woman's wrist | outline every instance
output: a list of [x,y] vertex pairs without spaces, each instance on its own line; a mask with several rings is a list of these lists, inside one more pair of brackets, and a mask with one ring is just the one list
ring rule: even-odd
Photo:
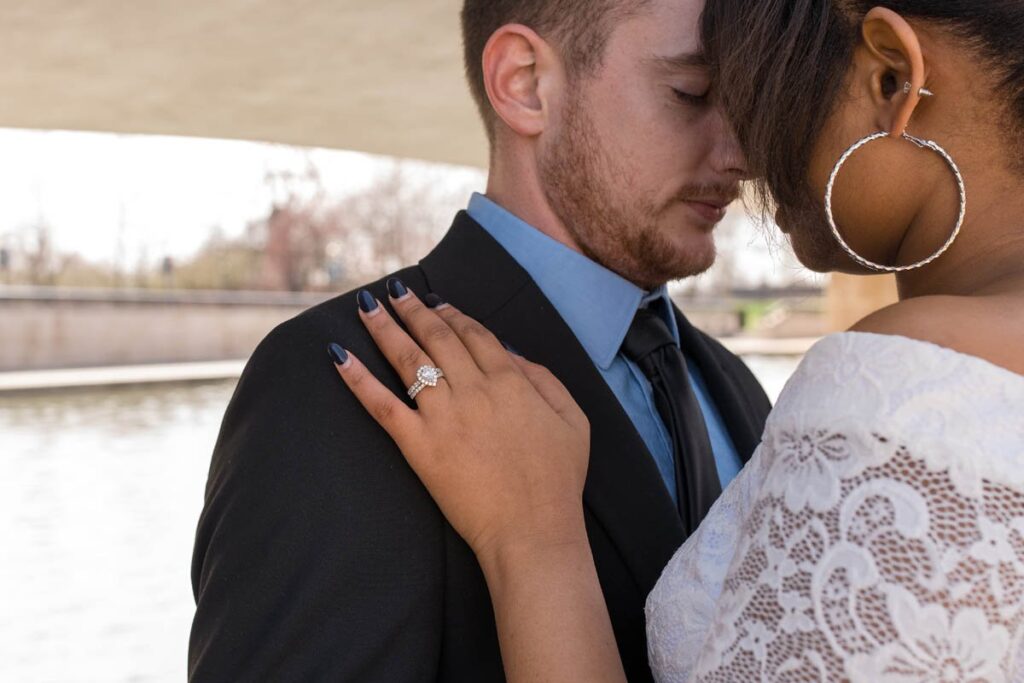
[[618,683],[626,680],[588,539],[581,509],[575,523],[547,527],[546,533],[504,539],[477,555],[484,573],[495,614],[508,680],[611,681]]
[[536,567],[542,564],[557,564],[584,561],[592,562],[592,556],[581,507],[579,514],[570,519],[565,519],[533,533],[522,530],[519,534],[496,538],[475,550],[479,562],[489,582],[494,581],[503,582],[526,567]]

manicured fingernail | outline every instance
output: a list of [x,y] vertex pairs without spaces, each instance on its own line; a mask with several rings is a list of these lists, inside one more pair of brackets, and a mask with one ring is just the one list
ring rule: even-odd
[[505,349],[516,356],[523,357],[523,354],[510,345],[503,341],[501,343]]
[[408,294],[408,290],[404,284],[398,278],[389,278],[386,284],[389,294],[393,299],[398,300],[403,298]]
[[368,291],[364,289],[359,292],[357,296],[359,307],[365,313],[370,313],[376,310],[379,305],[375,297]]
[[429,293],[424,297],[424,301],[429,308],[434,309],[441,307],[445,304],[444,300],[438,295],[433,293]]
[[336,343],[331,343],[328,347],[328,351],[331,358],[334,363],[339,366],[344,365],[348,360],[348,354],[342,346]]

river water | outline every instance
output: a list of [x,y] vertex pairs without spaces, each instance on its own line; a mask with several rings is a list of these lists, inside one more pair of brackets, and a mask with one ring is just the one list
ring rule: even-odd
[[[193,609],[189,572],[194,530],[201,508],[210,454],[234,381],[188,385],[153,385],[0,397],[0,681],[23,683],[129,683],[184,681],[188,635]],[[774,399],[797,363],[795,358],[750,358],[746,359]]]

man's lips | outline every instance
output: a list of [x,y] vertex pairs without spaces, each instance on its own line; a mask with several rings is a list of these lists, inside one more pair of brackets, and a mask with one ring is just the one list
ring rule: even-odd
[[682,201],[704,219],[710,222],[716,223],[721,221],[725,217],[728,207],[735,199],[714,197],[686,198]]

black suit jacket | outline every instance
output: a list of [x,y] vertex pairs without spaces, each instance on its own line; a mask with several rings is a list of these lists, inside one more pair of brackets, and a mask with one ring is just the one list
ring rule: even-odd
[[[328,681],[504,681],[492,608],[484,578],[471,550],[449,525],[391,440],[353,398],[333,369],[325,348],[333,340],[351,349],[397,393],[405,390],[358,321],[355,293],[348,293],[311,309],[273,330],[253,354],[230,401],[214,453],[194,552],[192,578],[197,607],[189,647],[189,680],[217,682],[324,680]],[[587,531],[624,665],[630,681],[649,681],[643,606],[661,571],[685,537],[677,511],[640,436],[576,338],[525,271],[472,219],[460,212],[447,236],[420,264],[395,274],[421,296],[433,291],[483,323],[529,359],[547,366],[563,381],[591,420],[593,445],[585,495]],[[758,442],[770,405],[760,386],[740,360],[691,326],[677,310],[683,346],[699,367],[744,462]],[[368,286],[381,300],[387,300],[383,280]]]

